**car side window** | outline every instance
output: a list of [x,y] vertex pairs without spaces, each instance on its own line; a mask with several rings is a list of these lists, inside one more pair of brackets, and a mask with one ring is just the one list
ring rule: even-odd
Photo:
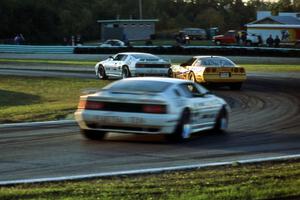
[[203,94],[198,90],[197,86],[193,83],[184,83],[186,84],[181,84],[180,87],[183,92],[185,97],[189,98],[202,96]]
[[127,55],[119,54],[115,56],[114,61],[121,61],[126,59]]
[[201,65],[201,60],[196,60],[193,65],[193,66],[198,67],[202,66]]

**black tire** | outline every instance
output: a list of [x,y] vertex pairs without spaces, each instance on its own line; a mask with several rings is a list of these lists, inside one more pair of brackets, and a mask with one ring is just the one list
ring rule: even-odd
[[131,76],[129,69],[127,66],[124,66],[122,69],[122,78],[127,78]]
[[226,128],[228,127],[228,114],[225,108],[222,108],[219,113],[216,119],[215,125],[214,126],[213,131],[217,133],[222,133],[226,132]]
[[186,134],[185,133],[185,128],[189,126],[190,118],[190,113],[189,109],[185,109],[182,114],[180,119],[176,127],[174,132],[171,134],[166,134],[165,136],[168,141],[173,142],[181,142],[190,138],[190,133]]
[[252,46],[252,42],[249,40],[246,41],[246,46]]
[[192,82],[196,82],[195,74],[192,72],[190,72],[189,74],[189,78],[188,76],[189,80],[191,80]]
[[85,129],[81,129],[81,134],[86,138],[92,140],[103,140],[106,134],[106,132],[102,131],[89,130]]
[[230,89],[233,90],[240,90],[242,86],[242,83],[233,83],[230,85]]
[[97,77],[101,80],[107,80],[108,78],[106,74],[105,70],[103,66],[99,66],[97,74]]
[[221,41],[217,40],[216,39],[215,43],[217,46],[221,45]]
[[167,76],[172,78],[173,77],[173,73],[171,67],[168,71],[168,75]]

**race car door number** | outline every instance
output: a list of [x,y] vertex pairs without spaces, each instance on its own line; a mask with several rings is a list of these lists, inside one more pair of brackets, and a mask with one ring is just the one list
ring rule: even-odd
[[230,73],[228,72],[220,72],[219,76],[222,78],[229,78],[230,77]]

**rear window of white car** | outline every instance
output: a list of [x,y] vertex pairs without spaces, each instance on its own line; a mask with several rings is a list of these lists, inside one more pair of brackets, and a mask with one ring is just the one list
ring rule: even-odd
[[164,82],[145,80],[141,81],[140,79],[139,81],[133,80],[122,80],[115,82],[103,88],[106,90],[115,91],[121,91],[140,92],[146,92],[159,93],[165,91],[168,87],[172,85],[173,84],[168,82]]
[[133,57],[137,59],[144,60],[155,61],[160,59],[160,58],[154,55],[148,54],[132,54]]

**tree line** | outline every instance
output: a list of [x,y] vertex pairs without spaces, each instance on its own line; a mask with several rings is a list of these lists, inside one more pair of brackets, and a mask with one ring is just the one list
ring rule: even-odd
[[[139,19],[139,0],[54,0],[0,0],[0,39],[4,40],[12,38],[19,33],[23,35],[28,43],[50,44],[62,42],[63,38],[73,35],[80,35],[84,41],[89,40],[95,40],[100,38],[99,26],[96,21],[116,18],[127,19],[131,18],[135,19]],[[230,29],[241,29],[246,23],[256,20],[256,11],[261,10],[269,10],[275,14],[281,11],[292,12],[296,11],[300,12],[300,0],[280,0],[276,2],[265,2],[261,0],[251,0],[244,2],[241,0],[142,0],[142,4],[143,18],[160,19],[156,26],[156,32],[173,32],[185,27],[196,27],[203,28],[218,27],[221,32]]]

